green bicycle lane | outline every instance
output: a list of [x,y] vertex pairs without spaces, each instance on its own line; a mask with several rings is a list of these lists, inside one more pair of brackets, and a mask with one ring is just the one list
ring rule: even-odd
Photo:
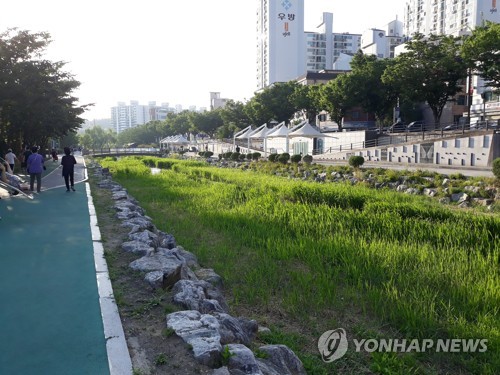
[[[46,188],[32,200],[21,197],[0,200],[0,213],[3,218],[0,223],[0,374],[104,374],[129,373],[125,357],[125,373],[116,359],[109,358],[117,351],[109,346],[109,338],[113,338],[113,327],[122,324],[115,321],[106,323],[105,316],[115,308],[108,297],[113,295],[108,276],[96,273],[105,261],[93,258],[97,247],[102,246],[94,231],[97,223],[89,213],[90,192],[87,183],[76,184],[76,191],[68,193],[64,187]],[[55,166],[48,166],[47,175],[54,169],[54,174],[58,172]]]

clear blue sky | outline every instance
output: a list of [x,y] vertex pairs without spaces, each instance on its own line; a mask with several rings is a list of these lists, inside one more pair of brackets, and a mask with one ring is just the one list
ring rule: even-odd
[[[209,107],[209,91],[220,92],[222,97],[243,101],[252,97],[255,87],[256,35],[256,0],[198,0],[186,1],[164,0],[145,0],[134,2],[115,0],[45,0],[3,1],[0,13],[0,33],[13,26],[34,32],[45,31],[50,33],[53,41],[45,57],[55,61],[67,61],[65,68],[82,84],[75,95],[80,98],[80,104],[97,103],[83,117],[90,120],[109,117],[110,108],[120,101],[138,100],[142,104],[152,101],[167,102],[172,106],[179,104],[186,108],[191,105]],[[305,0],[305,30],[314,32],[323,11],[334,14],[334,32],[362,33],[366,29],[383,26],[397,17],[403,19],[404,0],[359,0],[355,1],[335,0]]]

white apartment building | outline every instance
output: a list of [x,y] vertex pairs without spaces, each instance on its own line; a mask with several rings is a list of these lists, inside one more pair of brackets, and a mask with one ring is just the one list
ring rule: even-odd
[[374,28],[367,30],[362,34],[361,41],[361,49],[363,53],[377,56],[379,58],[395,58],[395,47],[403,43],[404,42],[403,23],[397,19],[388,23],[385,29],[378,29]]
[[[357,34],[341,33],[333,33],[333,14],[325,12],[322,15],[321,23],[317,26],[318,31],[312,32],[305,32],[306,46],[305,54],[307,71],[317,72],[323,70],[330,70],[334,69],[338,59],[342,55],[354,55],[360,48],[360,42],[361,35]],[[349,68],[342,70],[349,70]]]
[[[470,34],[475,27],[483,25],[485,21],[500,23],[500,13],[497,6],[497,0],[407,0],[405,12],[405,33],[410,37],[417,32],[425,35],[436,34],[442,34],[458,36]],[[478,76],[473,76],[470,83],[465,84],[473,90],[470,108],[471,118],[471,123],[483,120],[500,120],[500,100],[498,95],[492,95],[491,91]],[[464,118],[469,114],[464,114]]]
[[486,20],[498,23],[500,20],[500,16],[498,12],[496,0],[407,0],[405,10],[405,29],[406,35],[410,36],[417,32],[427,35],[432,34],[442,34],[459,36],[463,33],[480,25]]
[[258,0],[257,18],[257,91],[277,82],[287,82],[306,72],[304,54],[305,43],[304,37],[304,0]]
[[210,109],[213,110],[219,108],[223,108],[229,99],[223,98],[221,98],[220,93],[221,92],[210,92]]
[[140,105],[138,101],[130,101],[129,106],[124,102],[118,102],[117,105],[111,108],[111,122],[113,127],[116,131],[118,133],[130,128],[145,124],[150,121],[160,120],[164,120],[169,112],[175,112],[172,108],[168,107],[168,103],[163,103],[158,107],[154,101],[148,103],[148,105]]

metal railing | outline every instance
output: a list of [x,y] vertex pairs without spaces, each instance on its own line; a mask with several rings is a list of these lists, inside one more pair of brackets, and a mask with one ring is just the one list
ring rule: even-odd
[[322,151],[317,149],[313,151],[313,155],[334,153],[353,150],[358,150],[375,147],[386,146],[408,143],[408,142],[443,138],[447,136],[455,136],[461,134],[469,133],[475,131],[488,131],[500,129],[500,127],[497,122],[489,122],[479,122],[470,126],[466,125],[458,125],[456,129],[446,130],[446,126],[435,130],[415,132],[408,131],[397,133],[382,133],[375,139],[351,143],[330,147]]
[[101,155],[131,155],[135,154],[142,155],[148,154],[157,155],[163,152],[160,148],[102,148],[98,149],[86,149],[82,150],[83,155],[94,155],[92,156]]

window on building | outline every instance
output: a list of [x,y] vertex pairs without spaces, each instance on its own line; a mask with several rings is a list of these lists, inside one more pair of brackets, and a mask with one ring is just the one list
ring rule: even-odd
[[455,139],[455,148],[460,148],[460,139],[456,138],[458,139]]
[[490,146],[490,137],[489,135],[485,135],[483,138],[483,148],[489,148]]
[[473,148],[474,146],[474,139],[473,137],[469,137],[468,142],[468,146],[469,148]]

